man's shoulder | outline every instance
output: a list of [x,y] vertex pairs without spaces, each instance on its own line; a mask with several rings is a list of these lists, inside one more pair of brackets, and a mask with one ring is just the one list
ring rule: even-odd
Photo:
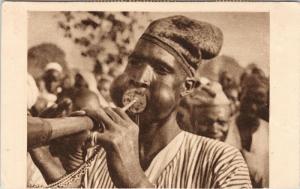
[[185,132],[185,149],[198,156],[207,156],[208,159],[215,160],[222,159],[223,156],[227,156],[227,158],[233,158],[236,156],[241,156],[241,155],[238,149],[230,145],[220,141],[197,135],[187,132]]
[[269,130],[269,123],[266,121],[262,119],[259,119],[260,123],[261,130],[262,129],[265,131],[263,132],[267,132],[268,134]]
[[[231,150],[238,151],[238,149],[234,147],[233,146],[223,142],[213,139],[207,137],[201,136],[191,133],[184,131],[185,133],[185,140],[192,146],[196,148],[202,147],[206,149],[214,149],[218,150],[225,149]],[[196,146],[192,144],[197,144]]]
[[239,150],[236,148],[228,144],[208,138],[189,133],[185,133],[185,152],[186,156],[185,157],[192,161],[196,160],[196,165],[201,166],[195,169],[198,170],[209,170],[214,180],[219,183],[218,187],[229,185],[234,185],[236,178],[241,178],[246,187],[251,186],[249,176],[249,172],[246,164]]

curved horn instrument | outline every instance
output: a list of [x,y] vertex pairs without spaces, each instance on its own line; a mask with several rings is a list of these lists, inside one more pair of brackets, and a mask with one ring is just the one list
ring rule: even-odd
[[78,133],[85,130],[89,130],[93,128],[93,120],[88,117],[84,116],[82,117],[73,117],[57,118],[53,118],[49,119],[36,117],[27,117],[27,146],[28,148],[32,148],[37,146],[42,145],[50,141],[59,137],[65,136]]

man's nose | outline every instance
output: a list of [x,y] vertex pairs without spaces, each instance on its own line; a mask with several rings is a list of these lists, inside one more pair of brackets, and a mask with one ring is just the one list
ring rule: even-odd
[[251,103],[251,111],[252,109],[255,113],[257,110],[257,106],[254,102],[252,105]]
[[214,122],[211,128],[211,131],[214,132],[218,132],[219,131],[221,126],[220,125],[219,123],[215,122]]
[[137,85],[143,87],[149,87],[149,86],[151,82],[155,77],[153,70],[153,68],[149,65],[145,64],[138,69],[140,70],[137,70],[131,74],[130,79],[131,77],[131,82],[135,85]]

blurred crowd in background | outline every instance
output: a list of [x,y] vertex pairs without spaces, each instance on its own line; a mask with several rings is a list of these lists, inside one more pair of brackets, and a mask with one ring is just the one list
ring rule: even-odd
[[[253,187],[264,187],[268,185],[268,152],[269,110],[269,78],[257,64],[251,63],[246,67],[240,66],[237,60],[229,56],[222,55],[208,62],[204,62],[197,72],[197,76],[201,84],[197,91],[183,99],[180,105],[177,119],[182,129],[193,133],[225,142],[234,146],[241,151],[249,167]],[[106,35],[96,36],[103,40],[102,47],[106,44],[115,51],[113,53],[94,45],[96,37],[91,35],[87,37],[74,37],[70,27],[74,21],[72,13],[64,13],[66,20],[60,23],[60,27],[65,31],[65,35],[85,50],[81,55],[91,57],[94,62],[93,70],[75,68],[66,62],[64,49],[62,49],[55,44],[45,43],[32,47],[28,51],[28,110],[32,116],[41,117],[46,114],[52,117],[61,117],[66,116],[73,111],[83,107],[87,103],[98,101],[102,107],[115,106],[111,98],[110,87],[115,78],[124,72],[126,64],[126,59],[132,47],[128,48],[131,44],[130,33],[135,29],[128,27],[134,25],[129,13],[121,13],[117,15],[92,12],[88,15],[98,19],[106,20]],[[87,17],[82,19],[76,27],[85,32],[88,28],[102,31],[98,23]],[[105,54],[105,58],[98,58],[100,54]]]

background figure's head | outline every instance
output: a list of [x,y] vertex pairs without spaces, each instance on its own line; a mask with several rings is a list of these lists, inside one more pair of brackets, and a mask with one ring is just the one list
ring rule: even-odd
[[231,117],[231,113],[230,102],[224,93],[220,84],[216,82],[210,82],[206,87],[206,89],[198,89],[193,93],[182,100],[180,109],[178,115],[177,119],[179,120],[180,125],[183,129],[193,133],[222,141],[225,141],[229,128],[229,122]]
[[45,87],[48,92],[53,94],[57,94],[61,85],[62,75],[63,75],[62,70],[63,70],[61,66],[57,63],[55,62],[51,62],[46,65],[45,70],[43,77],[43,80],[45,84]]
[[196,108],[191,116],[195,119],[192,122],[194,127],[195,133],[196,134],[204,136],[215,139],[220,141],[224,141],[226,139],[228,132],[229,128],[230,112],[230,107],[225,105],[223,105],[218,106],[214,106],[205,108]]
[[225,94],[231,102],[230,104],[231,108],[231,112],[232,114],[236,114],[238,112],[239,108],[239,103],[240,105],[239,98],[239,87],[232,75],[225,71],[224,71],[220,73],[219,81]]
[[76,89],[71,98],[73,103],[73,111],[82,110],[80,109],[86,108],[93,109],[97,109],[101,107],[100,104],[98,97],[96,94],[88,89],[84,89],[86,88],[82,89]]
[[267,121],[269,120],[269,82],[268,78],[265,77],[264,74],[261,74],[261,71],[258,72],[256,67],[250,74],[245,74],[241,83],[240,105],[240,114],[241,114],[246,117],[250,118],[255,119],[261,118]]
[[75,76],[75,82],[74,87],[79,89],[83,89],[84,88],[88,89],[89,86],[87,81],[86,81],[82,75],[83,74],[77,73]]
[[210,24],[187,18],[183,16],[174,16],[157,20],[151,23],[137,43],[133,52],[130,56],[128,62],[125,72],[114,81],[111,90],[112,98],[117,106],[123,106],[122,102],[122,98],[125,91],[131,88],[144,88],[147,99],[146,109],[140,115],[140,119],[147,123],[159,122],[166,119],[174,112],[182,97],[190,93],[199,85],[198,81],[194,78],[194,74],[202,59],[209,59],[215,57],[219,52],[222,45],[222,32],[216,27]]
[[108,105],[107,101],[104,98],[100,93],[97,88],[97,82],[94,74],[91,72],[84,70],[79,70],[75,77],[75,83],[74,87],[77,89],[88,89],[93,92],[97,95],[100,103],[102,107],[107,107]]
[[99,79],[97,83],[97,87],[99,91],[105,99],[107,102],[111,102],[110,89],[113,79],[111,76],[104,74],[103,74],[100,79]]
[[63,79],[62,80],[62,86],[63,90],[73,89],[72,88],[74,87],[75,83],[75,74],[72,70],[68,70],[64,75]]

